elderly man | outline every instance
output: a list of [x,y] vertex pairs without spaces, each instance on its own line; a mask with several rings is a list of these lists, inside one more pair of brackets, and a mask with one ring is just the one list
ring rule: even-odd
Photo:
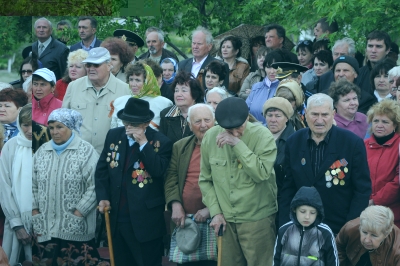
[[[209,55],[213,45],[213,38],[211,32],[203,27],[199,26],[197,29],[192,32],[192,51],[193,57],[179,62],[178,67],[179,70],[183,70],[190,73],[199,80],[203,88],[205,88],[205,69],[209,63],[217,59]],[[229,75],[227,75],[225,79],[223,84],[225,88],[229,88]],[[226,73],[229,73],[229,66],[224,62]]]
[[277,191],[275,173],[273,167],[277,153],[275,141],[270,131],[266,127],[248,122],[248,106],[242,98],[231,97],[220,101],[214,114],[219,125],[208,130],[203,139],[201,147],[201,168],[199,183],[203,198],[203,203],[208,207],[212,220],[211,225],[217,234],[221,224],[225,230],[222,247],[222,265],[246,265],[250,266],[259,265],[272,265],[273,253],[275,238],[275,217],[277,210],[277,203],[276,199]]
[[311,96],[308,100],[305,116],[309,127],[298,131],[288,138],[285,151],[285,164],[286,174],[279,203],[279,222],[281,226],[289,221],[290,203],[297,190],[303,186],[316,188],[321,196],[325,212],[325,217],[324,221],[332,230],[335,235],[345,223],[359,216],[363,209],[367,208],[371,189],[371,185],[365,147],[362,139],[349,131],[332,125],[334,117],[333,100],[327,95],[319,93]]
[[[344,38],[336,41],[333,47],[332,46],[332,51],[333,61],[334,61],[340,56],[345,56],[343,55],[354,57],[356,52],[355,43],[353,39],[346,37]],[[331,83],[335,81],[333,71],[328,71],[328,72],[319,77],[319,83],[318,92],[326,91],[328,90]]]
[[99,211],[103,213],[105,207],[112,206],[110,215],[115,261],[116,266],[130,265],[135,266],[160,266],[163,253],[163,244],[162,239],[165,232],[164,210],[165,204],[163,187],[164,183],[164,175],[167,169],[171,155],[172,143],[167,137],[148,126],[155,114],[150,110],[148,102],[137,98],[130,98],[124,108],[118,112],[117,117],[123,121],[124,126],[109,130],[95,173],[95,186],[96,196],[99,203]]
[[148,51],[143,54],[139,56],[139,59],[144,59],[149,58],[159,64],[160,64],[163,59],[173,57],[178,63],[179,61],[176,55],[172,52],[168,50],[163,48],[165,43],[164,42],[164,32],[160,29],[155,27],[151,27],[146,30],[145,36],[146,34],[146,44],[148,48]]
[[[335,81],[342,79],[346,79],[348,81],[357,85],[358,83],[355,81],[359,80],[358,76],[360,71],[358,65],[358,63],[356,59],[350,56],[341,56],[335,60],[332,67]],[[365,89],[361,88],[361,96],[359,100],[359,106],[358,111],[366,114],[369,109],[373,104],[377,102],[377,99],[374,94],[369,91]],[[324,93],[328,93],[326,90]]]
[[42,63],[43,67],[47,68],[54,72],[57,80],[61,78],[64,74],[66,68],[69,51],[66,45],[57,40],[52,37],[52,25],[50,21],[43,17],[36,20],[34,25],[35,33],[38,40],[32,44],[32,51],[39,55],[38,60]]
[[[280,25],[276,24],[270,24],[265,27],[265,41],[266,47],[272,49],[272,50],[279,49],[286,49],[283,47],[286,37],[286,32],[284,28]],[[299,62],[296,54],[293,53],[289,51],[287,51],[289,56],[290,56],[291,63],[295,63],[298,64]]]
[[70,50],[71,52],[80,49],[82,49],[86,51],[89,51],[94,48],[100,46],[102,41],[96,38],[97,24],[97,20],[94,18],[90,16],[83,16],[78,18],[78,28],[79,34],[81,41],[71,46]]
[[[188,111],[188,123],[193,135],[180,140],[174,144],[170,165],[168,169],[165,185],[165,196],[168,209],[172,210],[172,221],[175,226],[184,227],[186,214],[193,214],[195,221],[199,223],[204,222],[210,217],[209,209],[202,203],[202,195],[198,183],[200,172],[200,165],[201,155],[200,151],[202,140],[206,132],[214,126],[214,112],[211,106],[204,104],[197,104],[190,107]],[[216,261],[201,261],[202,265],[216,265]]]
[[84,122],[81,129],[83,139],[91,143],[99,154],[101,153],[106,135],[110,127],[112,110],[110,104],[112,101],[121,96],[130,95],[130,91],[127,84],[116,78],[111,72],[111,56],[107,49],[100,46],[89,51],[89,56],[83,61],[88,75],[73,81],[69,84],[64,98],[62,107],[73,109],[81,113],[84,119]]

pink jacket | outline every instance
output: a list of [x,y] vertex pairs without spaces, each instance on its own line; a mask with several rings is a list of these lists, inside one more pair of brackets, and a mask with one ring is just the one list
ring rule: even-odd
[[366,149],[372,187],[372,193],[370,198],[373,199],[375,205],[381,205],[389,207],[394,212],[394,222],[399,228],[400,224],[400,196],[399,173],[399,151],[400,135],[395,133],[394,137],[381,146],[376,141],[373,135],[364,141]]
[[54,97],[55,96],[51,93],[39,100],[36,100],[34,96],[32,94],[32,120],[33,120],[40,124],[47,126],[47,121],[48,117],[52,111],[56,109],[61,108],[63,102]]

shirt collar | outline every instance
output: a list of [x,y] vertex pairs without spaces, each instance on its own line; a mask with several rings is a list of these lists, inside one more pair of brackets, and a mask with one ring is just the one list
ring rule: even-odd
[[272,84],[279,82],[279,81],[277,78],[276,80],[271,82],[267,76],[266,76],[264,80],[265,80],[265,84],[269,87],[271,87],[271,83]]
[[113,76],[111,72],[110,71],[110,75],[109,78],[107,82],[101,89],[97,91],[96,89],[91,82],[88,77],[87,75],[86,77],[86,81],[87,89],[91,88],[96,92],[97,96],[99,96],[103,89],[108,88],[108,86],[112,77]]
[[201,61],[197,63],[194,57],[193,58],[193,64],[198,64],[202,65],[206,59],[207,59],[208,55],[206,57],[201,60]]
[[390,98],[392,97],[391,93],[390,93],[383,98],[380,97],[376,90],[375,89],[374,94],[376,97],[378,101],[379,102],[383,100],[383,99]]
[[[333,125],[332,125],[331,129],[328,131],[323,141],[322,141],[319,143],[324,142],[326,144],[330,143],[329,142],[330,136],[332,131]],[[308,132],[308,136],[307,141],[313,141],[315,144],[315,142],[312,138],[311,133],[311,129],[309,129]]]
[[49,45],[52,40],[52,39],[51,35],[46,41],[42,43],[43,42],[38,41],[39,45],[38,46],[41,44],[43,44],[44,48],[45,48]]
[[81,44],[80,42],[82,49],[83,49],[87,51],[93,48],[94,48],[97,38],[96,40],[96,36],[95,36],[92,42],[89,46],[89,48],[86,47],[83,43],[83,41],[81,41]]

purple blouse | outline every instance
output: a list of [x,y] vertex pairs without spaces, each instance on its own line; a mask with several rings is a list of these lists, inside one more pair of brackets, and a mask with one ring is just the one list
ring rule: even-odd
[[337,113],[336,113],[334,118],[338,127],[348,130],[352,132],[361,138],[364,139],[365,136],[368,128],[367,117],[364,113],[357,112],[352,122],[344,118]]

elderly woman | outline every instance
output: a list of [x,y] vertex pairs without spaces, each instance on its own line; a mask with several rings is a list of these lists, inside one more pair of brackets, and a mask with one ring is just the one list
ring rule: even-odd
[[168,99],[162,96],[155,76],[150,66],[140,61],[133,65],[129,65],[126,71],[127,79],[126,81],[129,85],[133,96],[128,95],[122,96],[118,98],[113,102],[114,110],[112,114],[111,127],[112,128],[123,126],[122,122],[117,116],[118,111],[124,109],[127,102],[129,98],[133,97],[141,99],[149,102],[150,108],[155,115],[150,124],[153,129],[158,130],[160,126],[160,113],[163,109],[173,106],[172,102]]
[[341,266],[348,266],[357,265],[355,266],[370,265],[374,266],[383,265],[399,265],[400,261],[400,229],[393,224],[394,217],[392,212],[389,208],[382,206],[368,206],[361,214],[359,218],[347,222],[342,228],[336,238],[337,249]]
[[[210,217],[210,213],[207,207],[202,203],[202,195],[198,183],[200,168],[201,155],[200,150],[202,140],[204,135],[208,129],[214,126],[214,112],[211,106],[203,104],[195,104],[188,109],[188,123],[190,128],[194,135],[181,139],[174,144],[169,169],[168,167],[167,176],[165,184],[165,196],[168,209],[172,210],[172,221],[175,226],[179,226],[183,228],[185,223],[185,218],[187,214],[192,214],[195,221],[199,223],[205,222]],[[217,265],[217,261],[202,261],[193,263],[186,263],[182,265]]]
[[262,109],[264,104],[268,99],[273,97],[279,84],[279,80],[277,78],[277,68],[272,67],[273,62],[288,62],[290,61],[288,53],[279,49],[267,54],[263,63],[263,67],[266,73],[266,77],[261,81],[253,85],[250,93],[246,100],[246,102],[249,108],[249,112],[259,121],[265,125],[265,119],[262,113]]
[[19,113],[18,122],[19,132],[17,136],[6,143],[3,148],[0,163],[0,185],[1,205],[5,215],[4,233],[2,246],[9,259],[10,265],[16,265],[19,261],[22,248],[24,251],[25,260],[32,261],[31,237],[30,232],[31,232],[32,182],[32,152],[31,148],[32,132],[32,105],[28,104],[23,107]]
[[211,105],[214,111],[214,113],[218,104],[223,100],[231,96],[224,88],[225,87],[216,87],[211,90],[207,92],[206,97],[206,104]]
[[338,127],[346,129],[352,132],[364,140],[368,128],[367,117],[363,113],[357,112],[359,104],[358,100],[360,96],[360,88],[356,85],[347,81],[347,80],[342,79],[332,83],[329,89],[329,94],[333,100],[334,105],[336,113],[334,118]]
[[4,142],[6,142],[13,137],[17,136],[19,130],[17,126],[17,122],[16,122],[19,110],[28,103],[28,99],[26,93],[22,90],[8,89],[4,89],[0,91],[0,121],[5,129],[4,137]]
[[287,138],[295,132],[293,126],[289,125],[289,120],[293,115],[294,111],[291,103],[286,99],[282,97],[273,97],[265,102],[263,109],[263,114],[266,120],[267,126],[273,135],[277,146],[277,156],[274,164],[274,168],[276,176],[276,180],[278,191],[278,203],[280,196],[280,191],[282,187],[285,174],[284,162],[285,156],[285,150],[286,142]]
[[374,94],[378,101],[379,102],[384,99],[387,98],[391,99],[392,97],[392,86],[389,82],[388,75],[389,70],[396,66],[395,65],[392,60],[387,59],[385,60],[380,62],[376,64],[375,65],[371,71],[370,78],[371,84]]
[[188,108],[197,103],[204,103],[204,92],[198,80],[193,78],[194,77],[190,73],[183,71],[179,71],[171,87],[174,92],[175,105],[174,106],[163,109],[160,114],[161,119],[160,124],[160,132],[166,136],[174,143],[183,138],[193,134],[188,126],[187,122]]
[[210,90],[214,89],[213,88],[222,86],[226,77],[227,73],[223,63],[219,61],[213,61],[209,63],[205,69],[205,91],[204,89],[205,94]]
[[[331,69],[333,65],[333,59],[332,52],[330,51],[325,50],[321,50],[314,55],[314,64],[313,69],[311,69],[305,72],[302,78],[302,83],[305,84],[308,91],[314,94],[319,93],[319,77],[331,70]],[[311,77],[310,75],[311,72]]]
[[276,97],[282,97],[289,101],[293,109],[293,115],[289,118],[289,122],[291,126],[296,131],[305,128],[304,118],[302,114],[304,107],[304,94],[298,82],[291,79],[287,79],[280,82],[275,94]]
[[400,117],[400,107],[394,100],[385,99],[371,107],[367,114],[369,123],[372,123],[371,130],[372,136],[364,141],[367,153],[367,158],[369,167],[372,186],[372,193],[370,197],[370,205],[382,205],[391,208],[395,216],[394,223],[400,227],[400,200],[399,169]]
[[238,94],[242,86],[245,79],[250,71],[250,67],[247,62],[239,61],[238,59],[241,55],[241,51],[242,43],[239,37],[229,36],[224,38],[221,42],[219,52],[222,57],[224,62],[228,64],[229,68],[229,86],[228,90],[234,94]]
[[396,93],[395,100],[398,101],[396,102],[400,104],[400,79],[396,79],[398,80],[395,83],[395,88],[392,90],[395,90]]
[[171,85],[178,71],[178,64],[176,60],[172,58],[165,58],[161,61],[160,65],[163,71],[162,77],[164,82],[168,85]]
[[47,125],[47,119],[51,112],[56,109],[61,108],[62,102],[54,96],[54,94],[56,79],[54,72],[46,68],[42,68],[37,70],[33,73],[32,80],[32,102],[33,110],[32,119],[41,124]]
[[396,81],[400,79],[400,66],[396,66],[389,70],[388,75],[389,82],[391,85],[392,91],[392,95],[395,96],[396,94],[396,90],[398,86],[396,86]]
[[111,72],[119,79],[125,82],[126,81],[125,68],[134,58],[133,50],[129,47],[128,43],[119,38],[114,37],[105,39],[101,44],[101,48],[102,47],[106,48],[110,53],[111,57],[111,63],[112,67]]
[[[79,251],[84,243],[94,248],[96,204],[94,177],[95,170],[99,156],[93,146],[79,137],[82,117],[77,111],[64,108],[53,110],[48,119],[48,123],[52,140],[42,145],[33,157],[33,176],[32,183],[33,199],[31,208],[33,229],[39,243],[44,246],[48,244],[56,244],[52,254],[44,254],[51,261],[51,265],[56,266],[58,257],[64,257],[62,249],[67,248],[72,244]],[[80,253],[73,254],[72,259],[78,257]],[[97,255],[94,249],[92,257]]]
[[68,86],[70,82],[87,75],[86,69],[82,61],[88,57],[88,52],[81,49],[79,49],[70,53],[69,53],[67,61],[67,67],[66,72],[62,79],[60,79],[56,82],[55,97],[62,101],[65,95]]
[[253,72],[250,72],[248,76],[246,77],[240,90],[239,97],[243,98],[245,101],[250,93],[252,86],[256,83],[262,81],[265,77],[265,72],[263,67],[263,63],[267,54],[267,53],[271,51],[271,49],[264,46],[261,46],[257,51],[256,56],[258,69]]

